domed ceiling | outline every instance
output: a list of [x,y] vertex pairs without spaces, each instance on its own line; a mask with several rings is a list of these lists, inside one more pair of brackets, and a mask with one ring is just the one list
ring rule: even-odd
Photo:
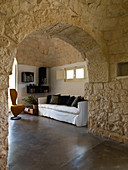
[[52,67],[57,66],[74,63],[76,62],[80,62],[84,61],[86,57],[86,53],[89,52],[95,48],[97,48],[97,44],[93,38],[81,29],[77,27],[66,24],[54,24],[56,25],[44,27],[37,30],[26,37],[20,44],[18,48],[17,55],[17,60],[19,64],[33,65],[37,66]]

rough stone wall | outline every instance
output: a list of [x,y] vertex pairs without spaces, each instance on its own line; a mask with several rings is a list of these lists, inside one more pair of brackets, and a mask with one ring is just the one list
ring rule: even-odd
[[123,80],[113,81],[106,83],[95,83],[85,84],[85,88],[86,94],[84,95],[88,96],[89,102],[89,131],[95,134],[96,134],[110,138],[119,142],[122,142],[128,144],[128,78],[127,80]]
[[[0,3],[0,70],[0,93],[1,97],[0,128],[0,166],[2,170],[6,169],[7,165],[7,142],[8,127],[7,122],[8,118],[7,113],[7,95],[8,77],[11,72],[12,62],[15,55],[15,50],[17,46],[24,38],[27,35],[36,29],[45,25],[56,23],[70,24],[81,28],[92,36],[100,46],[105,58],[99,63],[97,62],[93,62],[91,67],[91,61],[89,61],[88,69],[91,83],[85,86],[85,94],[87,94],[89,98],[89,130],[91,132],[107,136],[113,139],[127,143],[127,126],[128,122],[127,117],[127,95],[127,79],[121,80],[116,80],[114,71],[116,70],[116,63],[122,61],[128,61],[128,0],[53,0],[21,0],[23,1],[17,0],[14,1],[10,0],[2,0]],[[104,69],[105,67],[107,73],[103,72],[103,78],[99,77],[99,75]],[[98,74],[94,73],[93,68],[98,69]],[[104,78],[106,74],[107,78]],[[98,59],[94,58],[95,61]]]

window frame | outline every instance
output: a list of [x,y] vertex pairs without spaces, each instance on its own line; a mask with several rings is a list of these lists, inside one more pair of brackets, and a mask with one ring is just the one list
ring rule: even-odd
[[[65,68],[65,80],[66,82],[71,81],[69,82],[74,81],[85,81],[87,77],[86,76],[86,70],[87,72],[86,66],[77,66],[79,67],[75,67]],[[80,68],[84,69],[84,78],[76,78],[76,70],[78,69],[82,69]],[[67,71],[69,70],[74,70],[74,78],[72,79],[67,79]]]

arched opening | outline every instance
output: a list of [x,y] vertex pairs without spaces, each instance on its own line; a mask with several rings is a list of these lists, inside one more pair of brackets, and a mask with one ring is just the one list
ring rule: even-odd
[[[18,66],[22,65],[20,68],[22,67],[24,71],[28,71],[24,69],[31,67],[32,71],[34,65],[36,68],[41,66],[46,67],[59,67],[59,66],[75,64],[78,62],[82,62],[83,66],[83,62],[87,61],[87,57],[92,50],[92,53],[99,48],[99,47],[95,40],[89,35],[81,29],[75,26],[74,26],[67,24],[68,25],[60,24],[55,24],[55,25],[46,30],[45,29],[42,33],[41,29],[35,31],[30,34],[18,45],[16,57],[17,58]],[[82,96],[84,96],[84,87],[85,81],[81,83],[77,82],[77,87],[80,86],[80,87],[77,91],[75,87],[75,94],[79,95],[82,90]],[[26,92],[26,84],[22,83],[19,84],[21,85],[18,85],[18,96],[20,96]],[[67,85],[70,83],[65,83],[66,85],[66,89],[70,85],[73,90],[74,83],[69,85]],[[18,82],[21,82],[21,74],[21,70],[18,74],[19,78]],[[20,100],[19,98],[19,103],[21,103],[24,96],[22,96]],[[56,93],[60,93],[62,91],[56,91],[55,89]],[[63,93],[67,93],[65,92],[63,88]],[[70,94],[72,93],[67,92]],[[55,84],[54,87],[56,86]]]
[[[17,51],[16,57],[18,62],[18,64],[25,65],[33,66],[35,63],[35,66],[40,66],[51,67],[60,66],[68,64],[74,64],[77,62],[84,62],[88,60],[89,57],[89,63],[90,65],[91,58],[96,54],[94,54],[96,51],[97,55],[98,60],[99,58],[99,63],[106,61],[105,57],[103,56],[98,44],[96,42],[91,36],[81,29],[75,26],[74,26],[67,24],[58,24],[58,23],[51,26],[51,25],[47,28],[44,27],[37,30],[28,35],[18,46]],[[63,52],[65,46],[66,52],[68,48],[73,51],[74,51],[71,56],[68,52],[66,57],[66,55],[62,55],[62,52],[58,57],[58,50],[57,52],[54,50],[54,53],[51,53],[51,46],[53,45],[52,49],[55,49],[58,45]],[[93,74],[92,72],[92,75],[90,73],[89,76],[92,82],[95,81],[101,81],[96,79],[96,76],[94,76],[95,80],[94,81],[91,77]],[[84,86],[85,82],[83,82],[83,86],[81,92],[83,90],[82,95],[84,95]],[[31,52],[35,49],[37,50],[34,52],[34,56]],[[37,42],[34,47],[30,44],[34,44],[34,42]],[[36,55],[36,52],[41,54]],[[24,91],[19,92],[24,94]],[[26,90],[26,88],[24,85],[24,90]],[[42,44],[44,44],[44,48],[43,46]],[[21,82],[21,78],[20,76],[20,80]],[[26,49],[29,48],[29,50]],[[96,67],[97,69],[97,64]]]

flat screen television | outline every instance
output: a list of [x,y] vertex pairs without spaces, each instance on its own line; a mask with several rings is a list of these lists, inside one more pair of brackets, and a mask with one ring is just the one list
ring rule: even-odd
[[34,72],[22,72],[22,76],[21,74],[22,78],[22,82],[34,82]]

